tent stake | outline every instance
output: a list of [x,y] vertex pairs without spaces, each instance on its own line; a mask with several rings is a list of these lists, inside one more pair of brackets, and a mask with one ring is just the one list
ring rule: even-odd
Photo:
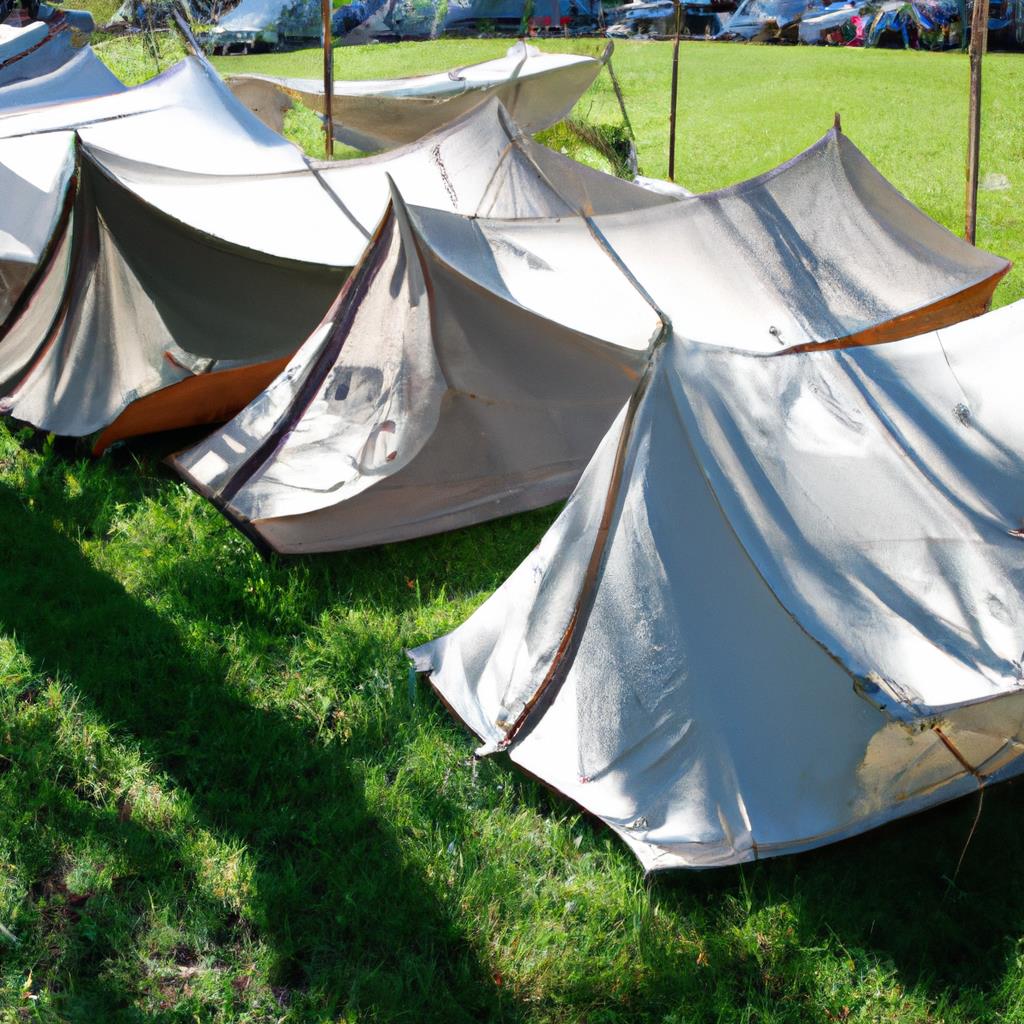
[[668,167],[668,179],[674,182],[675,178],[676,113],[677,109],[678,74],[678,62],[681,26],[681,9],[680,0],[673,0],[675,9],[675,32],[673,52],[670,115],[670,129]]
[[322,14],[323,45],[324,109],[325,141],[325,151],[328,159],[333,159],[333,114],[332,110],[333,90],[333,57],[332,50],[331,17],[332,11],[331,0],[321,0]]
[[970,66],[970,81],[965,208],[965,239],[975,245],[979,169],[982,77],[982,61],[987,42],[988,16],[988,0],[974,0],[970,32],[969,58]]

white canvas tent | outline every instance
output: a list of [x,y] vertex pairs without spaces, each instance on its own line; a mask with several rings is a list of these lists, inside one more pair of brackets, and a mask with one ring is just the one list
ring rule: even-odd
[[500,265],[484,245],[473,221],[449,215],[432,219],[424,209],[411,215],[397,194],[369,250],[325,320],[273,384],[219,432],[171,461],[177,470],[253,538],[280,551],[295,553],[349,548],[419,536],[546,504],[565,496],[644,366],[649,345],[663,331],[662,321],[612,259],[597,290],[586,277],[568,278],[557,287],[566,312],[559,323],[541,316],[504,289]]
[[[333,82],[332,107],[335,139],[368,152],[392,148],[412,142],[436,130],[492,98],[498,99],[521,129],[529,134],[545,129],[565,117],[597,77],[612,52],[610,42],[600,58],[569,54],[545,53],[520,41],[513,45],[504,57],[440,73],[399,79]],[[275,99],[282,94],[299,101],[322,115],[325,111],[323,81],[245,74],[226,79],[236,96],[276,131],[282,131],[284,107]]]
[[[61,231],[69,236],[67,261],[50,259],[35,276],[29,304],[0,343],[0,379],[8,413],[41,428],[78,437],[102,431],[98,447],[137,433],[230,418],[274,378],[328,309],[386,206],[388,172],[422,202],[501,218],[531,213],[557,217],[585,205],[605,210],[661,206],[671,201],[577,164],[521,136],[494,100],[428,140],[382,159],[319,166],[311,164],[216,87],[198,62],[185,76],[206,88],[207,106],[224,119],[224,138],[241,137],[215,153],[170,153],[180,167],[151,164],[133,157],[146,135],[160,136],[154,146],[167,147],[198,121],[204,136],[217,130],[203,121],[199,108],[132,94],[37,110],[49,130],[2,139],[7,125],[31,126],[29,114],[0,119],[0,151],[35,138],[63,138],[64,153],[71,160],[69,123],[80,123],[79,188],[73,209],[51,197],[49,206],[65,210]],[[107,120],[117,100],[133,104],[141,112]],[[56,320],[51,331],[37,322],[47,301]],[[107,302],[97,305],[94,290],[102,282]],[[214,174],[190,167],[188,163],[214,165]],[[237,169],[247,159],[255,165],[248,174]],[[159,135],[166,111],[169,134]],[[195,105],[203,94],[197,89],[189,93]]]
[[[349,548],[416,536],[543,504],[566,495],[629,386],[627,376],[595,390],[586,430],[569,431],[575,393],[567,381],[584,380],[597,342],[640,353],[652,335],[653,309],[705,342],[728,344],[737,338],[756,352],[868,344],[912,333],[914,324],[944,323],[980,311],[1008,264],[955,238],[902,198],[838,132],[833,132],[800,158],[771,173],[731,189],[627,213],[526,220],[469,219],[421,208],[413,209],[402,247],[391,232],[369,252],[379,290],[352,287],[271,388],[224,428],[174,462],[187,480],[257,541],[289,553]],[[428,389],[433,412],[404,423],[393,407],[395,365],[414,359],[401,346],[415,344],[432,353],[442,377],[407,375],[407,386]],[[503,387],[543,396],[560,428],[492,382],[483,391],[459,381],[467,360],[493,361],[495,346],[516,356]],[[568,329],[592,344],[577,346],[578,367],[553,378],[534,347],[541,338],[555,350]],[[365,463],[353,455],[355,438],[375,437],[385,421],[402,460]],[[386,297],[387,286],[417,263],[430,287],[423,301]],[[355,371],[377,382],[338,399],[333,390],[337,376]],[[459,427],[443,413],[464,404]],[[334,346],[344,319],[346,347]],[[821,212],[844,211],[831,221]],[[464,355],[446,355],[453,343]]]
[[1024,684],[1021,601],[1024,584],[1024,435],[1016,383],[1024,369],[1024,302],[953,327],[890,345],[766,356],[738,347],[701,345],[676,334],[655,356],[646,379],[607,435],[557,522],[511,578],[458,630],[411,653],[448,705],[482,740],[611,825],[650,870],[722,865],[816,847],[963,794],[1024,770]]

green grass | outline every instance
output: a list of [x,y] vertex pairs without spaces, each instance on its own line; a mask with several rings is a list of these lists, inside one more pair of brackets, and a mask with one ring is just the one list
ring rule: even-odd
[[[497,758],[475,764],[470,740],[423,686],[411,701],[402,649],[454,628],[525,558],[554,516],[550,510],[416,542],[343,555],[267,562],[158,461],[183,437],[156,439],[91,463],[72,448],[0,427],[0,580],[0,926],[0,1022],[153,1022],[501,1021],[702,1023],[1024,1021],[1024,883],[1015,870],[1024,853],[1024,786],[993,788],[958,877],[952,880],[977,805],[963,801],[814,853],[742,868],[645,880],[630,853],[604,829]],[[761,171],[815,139],[840,107],[849,134],[908,196],[954,228],[959,218],[964,62],[957,56],[851,53],[692,45],[683,54],[684,107],[681,180],[704,189]],[[1011,192],[983,194],[981,242],[1009,256],[1021,249],[1022,136],[1014,121],[1024,59],[989,59],[986,169],[1008,174]],[[644,171],[664,174],[666,46],[621,46],[615,58],[638,131]],[[338,75],[392,74],[464,63],[501,50],[498,42],[341,50]],[[219,66],[314,74],[315,54],[218,61]],[[582,107],[598,123],[615,120],[603,86]],[[145,77],[145,60],[119,42],[103,51]],[[1015,276],[1000,297],[1020,294]]]

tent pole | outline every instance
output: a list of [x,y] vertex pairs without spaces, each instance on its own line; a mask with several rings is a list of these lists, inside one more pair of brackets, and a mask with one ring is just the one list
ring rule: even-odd
[[673,0],[675,11],[675,33],[673,51],[670,114],[670,128],[668,166],[668,179],[674,182],[675,178],[676,119],[677,107],[678,79],[678,62],[681,26],[681,9],[680,0]]
[[965,210],[965,239],[975,245],[980,146],[982,71],[982,61],[987,42],[988,14],[988,0],[974,0],[970,33],[969,57],[970,67],[970,80]]
[[324,113],[325,137],[325,151],[328,159],[333,159],[333,114],[332,110],[333,92],[333,64],[331,22],[332,7],[331,0],[321,0],[322,16],[323,43]]
[[194,35],[187,20],[183,15],[182,11],[177,6],[172,9],[173,18],[187,48],[196,56],[205,56],[204,52]]

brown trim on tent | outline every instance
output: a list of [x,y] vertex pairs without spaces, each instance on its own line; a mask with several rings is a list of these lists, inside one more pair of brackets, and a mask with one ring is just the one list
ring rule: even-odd
[[1008,261],[1006,266],[986,279],[937,301],[847,336],[823,342],[808,342],[783,349],[772,355],[777,356],[872,345],[898,341],[953,325],[983,314],[988,310],[996,287],[1013,266]]
[[71,30],[65,13],[58,9],[57,13],[49,20],[47,34],[36,44],[26,50],[17,53],[5,61],[0,62],[0,71],[15,64],[20,60],[34,53],[53,40],[62,32]]
[[221,423],[231,419],[247,405],[282,372],[290,359],[290,355],[276,360],[191,376],[138,399],[128,405],[115,420],[100,433],[92,448],[92,455],[98,456],[116,441],[140,435],[209,423]]

